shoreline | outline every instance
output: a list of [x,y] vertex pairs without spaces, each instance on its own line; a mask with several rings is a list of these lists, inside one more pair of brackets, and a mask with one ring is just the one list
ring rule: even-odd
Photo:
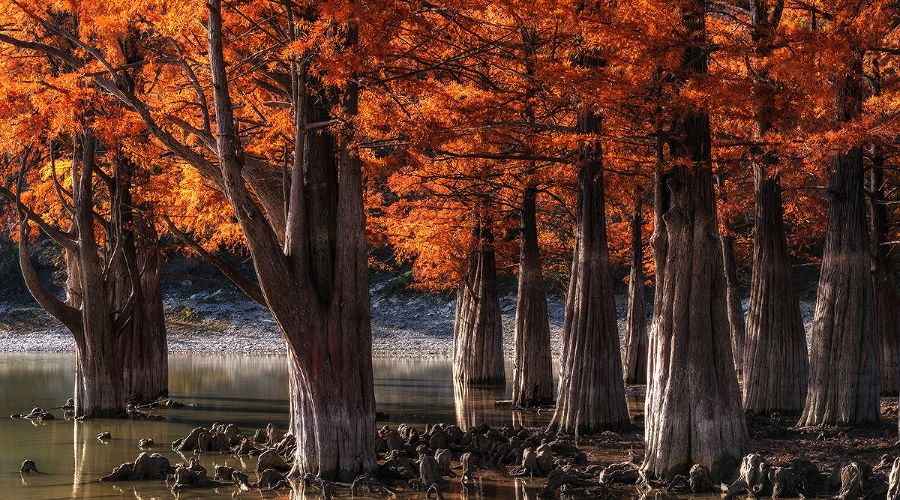
[[[284,341],[268,310],[238,294],[219,289],[214,291],[166,296],[164,303],[166,315],[168,351],[172,354],[181,353],[255,355],[282,355],[286,353]],[[405,293],[387,295],[376,289],[372,291],[372,355],[376,358],[392,357],[409,359],[453,356],[453,316],[455,297],[448,294]],[[74,341],[70,333],[37,304],[0,304],[0,353],[30,352],[63,353],[74,352]],[[501,297],[500,302],[504,333],[503,344],[506,357],[513,357],[515,345],[513,338],[516,294],[510,293]],[[550,295],[548,301],[552,353],[557,357],[560,352],[564,310],[562,297]],[[624,342],[626,308],[627,302],[625,295],[616,295],[616,306],[619,323],[620,342]],[[801,300],[804,319],[808,332],[815,303]]]
[[[169,354],[194,353],[252,355],[280,355],[286,353],[284,341],[275,322],[267,309],[236,293],[222,289],[188,294],[172,294],[164,298]],[[376,288],[372,292],[372,321],[373,357],[422,358],[451,356],[453,347],[453,316],[455,297],[450,294],[405,293],[385,294]],[[0,353],[25,352],[74,352],[74,341],[70,333],[42,308],[33,304],[0,304]],[[501,311],[504,327],[504,352],[510,357],[514,350],[513,330],[515,307],[515,294],[501,296]],[[548,300],[553,350],[556,354],[561,346],[562,299],[551,296]]]
[[[280,334],[276,332],[259,335],[250,333],[211,331],[201,327],[186,331],[181,328],[170,328],[167,335],[168,351],[169,355],[186,354],[254,356],[259,355],[283,355],[287,352]],[[407,359],[430,358],[448,358],[452,356],[452,338],[436,337],[420,343],[415,333],[399,332],[389,332],[373,327],[373,358],[398,358]],[[39,331],[29,331],[0,329],[0,354],[25,353],[54,353],[63,354],[74,353],[74,339],[66,329],[60,326]],[[504,353],[507,358],[513,358],[512,345],[505,345]],[[402,345],[397,345],[398,337],[403,337]],[[553,348],[554,357],[559,354],[558,349]],[[504,337],[504,344],[512,344],[508,340]]]

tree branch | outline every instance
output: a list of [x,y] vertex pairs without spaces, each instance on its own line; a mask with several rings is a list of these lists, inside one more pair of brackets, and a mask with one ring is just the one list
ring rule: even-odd
[[206,249],[197,241],[184,231],[178,228],[174,223],[167,215],[163,215],[163,219],[167,225],[169,231],[172,235],[195,251],[205,260],[214,266],[221,272],[251,299],[263,306],[268,307],[261,289],[258,284],[249,279],[233,267],[229,265],[222,259]]

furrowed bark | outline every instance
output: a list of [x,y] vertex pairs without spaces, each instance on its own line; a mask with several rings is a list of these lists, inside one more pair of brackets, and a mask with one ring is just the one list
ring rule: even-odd
[[121,357],[117,347],[116,332],[109,308],[110,301],[106,292],[106,284],[98,257],[99,251],[94,232],[94,197],[93,176],[95,168],[94,160],[96,141],[89,129],[82,132],[81,151],[82,159],[78,178],[74,179],[75,226],[78,236],[77,263],[78,280],[81,290],[81,318],[84,332],[83,345],[76,344],[76,388],[75,409],[77,416],[92,417],[119,417],[125,414],[125,401],[122,385]]
[[155,229],[145,221],[144,206],[137,206],[131,192],[135,165],[122,155],[117,154],[113,181],[110,185],[114,207],[110,219],[113,237],[110,243],[114,248],[105,253],[113,254],[107,281],[111,312],[128,315],[116,332],[118,349],[121,353],[124,397],[131,402],[148,402],[168,394],[168,357],[164,311],[160,284],[162,263]]
[[[745,346],[745,319],[743,313],[740,285],[737,276],[737,267],[734,254],[734,238],[730,233],[731,229],[726,221],[726,230],[729,234],[720,237],[722,257],[727,288],[726,301],[726,307],[728,316],[730,336],[732,345],[732,353],[735,363],[735,371],[740,375],[743,369],[743,357]],[[727,203],[728,199],[725,190],[725,183],[727,172],[720,170],[716,176],[716,183],[718,187],[718,193],[721,201]]]
[[343,144],[341,153],[337,219],[331,221],[337,235],[329,296],[323,298],[315,288],[301,289],[301,299],[311,306],[304,314],[307,319],[290,327],[285,319],[279,320],[288,342],[291,418],[291,429],[298,441],[293,473],[302,474],[312,473],[324,478],[347,481],[377,466],[374,439],[375,415],[374,388],[371,359],[371,335],[365,241],[363,229],[364,220],[361,191],[360,163],[356,151]]
[[[676,109],[668,142],[674,165],[665,172],[658,168],[655,192],[655,230],[652,240],[657,271],[653,324],[650,342],[649,379],[646,402],[645,455],[642,469],[647,476],[667,479],[687,472],[694,463],[706,467],[715,481],[731,474],[748,448],[748,439],[734,367],[726,306],[727,285],[724,274],[711,167],[711,137],[708,114],[702,109]],[[707,73],[705,2],[696,0],[684,7],[682,19],[690,38],[682,59],[683,77]]]
[[553,381],[546,285],[543,278],[537,236],[536,207],[536,189],[529,185],[524,191],[521,212],[522,224],[520,252],[518,294],[517,298],[515,324],[515,360],[512,403],[516,406],[524,407],[553,404]]
[[[337,174],[329,171],[335,164],[332,138],[298,147],[307,141],[295,140],[293,178],[305,180],[292,185],[286,210],[290,234],[285,235],[283,248],[270,224],[262,224],[264,213],[255,203],[241,177],[244,159],[234,120],[223,54],[221,0],[209,1],[209,53],[214,92],[218,155],[225,191],[247,239],[264,298],[283,333],[288,347],[291,428],[297,440],[293,474],[313,474],[328,480],[348,481],[377,467],[374,443],[375,408],[371,356],[371,332],[360,158],[354,142],[352,121],[345,123],[341,131]],[[333,103],[342,106],[344,116],[352,117],[357,113],[358,91],[354,78],[349,80],[339,102],[318,101],[319,110],[325,114]],[[303,203],[311,197],[305,188],[314,180],[326,179],[326,183],[310,189],[323,189],[317,203]],[[303,93],[293,101],[294,120],[301,123],[306,112]],[[344,45],[356,44],[356,29],[351,26],[343,26]],[[323,228],[302,223],[306,219],[327,225]],[[334,131],[323,129],[317,133],[331,135]]]
[[647,384],[647,377],[648,339],[647,335],[646,320],[645,276],[643,270],[643,247],[641,231],[642,227],[642,210],[643,202],[642,195],[639,190],[636,194],[636,199],[631,228],[631,245],[632,249],[628,291],[628,301],[625,361],[625,384]]
[[[606,429],[621,429],[630,425],[625,398],[622,364],[611,276],[609,272],[601,143],[598,138],[582,145],[576,237],[567,296],[563,332],[563,348],[560,368],[561,373],[555,412],[549,428],[565,433],[578,434],[594,433]],[[590,111],[583,111],[579,119],[581,132],[596,134],[600,132],[600,117]]]
[[[513,390],[513,405],[523,407],[553,404],[553,381],[546,285],[543,276],[537,230],[536,201],[537,191],[535,183],[531,182],[524,189],[521,210],[521,222],[519,276],[515,323],[515,356]],[[527,123],[532,126],[536,123],[534,104],[539,87],[534,81],[536,63],[537,37],[529,30],[520,30],[522,44],[526,84],[523,114]],[[532,175],[536,169],[536,162],[530,162],[526,175]]]
[[[743,404],[746,410],[756,413],[794,413],[802,410],[806,395],[809,366],[806,332],[801,317],[798,292],[793,281],[791,265],[785,234],[782,196],[779,178],[771,172],[778,159],[761,145],[751,148],[754,175],[755,209],[752,274],[744,356]],[[768,41],[773,37],[780,22],[783,5],[783,0],[772,1],[752,0],[751,5],[753,26],[752,37],[757,44],[756,55],[761,58],[769,57],[771,49]],[[759,70],[760,81],[757,94],[754,140],[765,143],[765,134],[769,131],[775,110],[773,104],[776,90],[769,82],[765,68]]]
[[[867,229],[862,148],[856,147],[833,160],[829,192],[828,222],[817,296],[810,353],[810,376],[804,410],[798,426],[837,425],[876,425],[880,423],[879,388],[874,316],[875,302],[871,269],[871,248]],[[850,121],[860,112],[862,63],[860,57],[852,64],[842,82],[839,94],[839,121]]]
[[865,208],[863,189],[862,151],[857,147],[835,161],[829,189],[829,219],[813,324],[809,383],[804,411],[798,425],[808,426],[825,425],[872,425],[880,422],[878,381],[874,313],[875,308],[868,236],[866,231]]
[[[725,300],[726,288],[718,239],[711,173],[708,167],[698,166],[690,170],[680,167],[670,170],[660,181],[661,199],[657,200],[663,223],[654,233],[654,251],[657,261],[657,282],[659,301],[654,307],[654,322],[650,344],[650,379],[646,404],[647,420],[645,434],[647,449],[643,469],[654,476],[666,478],[686,472],[695,462],[704,466],[716,477],[727,474],[747,449],[747,436],[733,362]],[[706,122],[705,116],[700,116],[694,125],[703,128]]]
[[493,237],[490,221],[480,215],[476,226],[473,246],[469,256],[469,268],[464,280],[458,287],[454,324],[453,375],[456,382],[463,385],[474,384],[505,384],[505,376],[502,343],[502,324],[497,287],[497,279]]
[[727,287],[726,306],[729,322],[729,328],[736,373],[741,374],[743,369],[743,356],[745,348],[745,320],[742,305],[741,293],[737,276],[733,245],[734,245],[734,236],[727,235],[721,238],[723,262]]
[[806,397],[809,364],[805,331],[800,310],[798,293],[793,282],[791,266],[784,230],[781,191],[778,179],[766,176],[764,165],[756,164],[755,169],[756,206],[752,279],[748,314],[744,371],[743,400],[744,408],[755,413],[793,413],[801,411]]
[[888,227],[887,209],[885,204],[884,156],[876,150],[870,174],[870,184],[869,189],[873,197],[869,202],[875,302],[875,335],[877,344],[880,387],[882,394],[896,395],[900,389],[900,305],[900,298],[898,294],[893,272],[894,266],[887,241]]
[[118,335],[118,340],[123,359],[123,389],[126,400],[134,402],[148,402],[168,394],[168,358],[165,321],[162,293],[160,284],[161,272],[161,258],[156,251],[148,249],[143,257],[145,268],[139,278],[141,285],[140,296],[132,312],[132,317]]

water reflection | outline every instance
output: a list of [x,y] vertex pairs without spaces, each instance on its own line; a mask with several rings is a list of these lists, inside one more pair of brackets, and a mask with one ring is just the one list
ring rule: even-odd
[[82,496],[81,491],[81,484],[83,480],[84,467],[87,451],[87,447],[83,440],[83,431],[84,425],[77,421],[72,425],[73,431],[73,456],[74,454],[73,467],[72,498],[78,498]]
[[537,492],[540,482],[538,481],[532,481],[529,485],[524,478],[516,478],[514,484],[515,496],[516,500],[534,500],[538,498]]
[[[173,463],[186,462],[194,455],[173,452],[169,443],[198,426],[208,426],[215,421],[235,423],[247,434],[272,422],[285,430],[288,423],[286,362],[283,356],[204,356],[174,355],[170,357],[170,386],[173,397],[188,406],[177,410],[154,410],[168,417],[169,422],[108,420],[66,421],[60,408],[52,410],[58,420],[38,422],[0,418],[0,486],[0,498],[69,498],[102,497],[169,498],[171,494],[164,482],[151,482],[108,484],[96,481],[120,463],[134,460],[141,451],[136,443],[142,438],[151,438],[158,444],[148,451],[163,454]],[[509,399],[511,386],[457,390],[453,385],[450,359],[394,359],[378,358],[373,361],[377,410],[391,415],[386,424],[458,423],[464,428],[484,422],[501,427],[516,422],[529,426],[547,424],[549,413],[512,412],[510,408],[496,406],[495,401]],[[0,416],[27,412],[33,407],[54,408],[73,395],[74,358],[67,354],[0,354]],[[485,479],[464,491],[457,481],[451,481],[452,494],[447,498],[513,498],[512,482]],[[209,453],[198,456],[201,464],[212,472],[217,464],[253,470],[256,459],[240,460],[234,457]],[[26,459],[34,460],[42,474],[18,475],[19,464]],[[191,492],[190,498],[231,497],[233,490]],[[317,489],[293,492],[295,498],[319,498]],[[105,430],[113,434],[111,439],[102,443],[96,436]]]
[[454,399],[456,422],[461,429],[466,430],[484,424],[500,427],[511,424],[511,415],[509,411],[498,411],[497,402],[503,398],[505,386],[477,386],[461,384],[454,382]]

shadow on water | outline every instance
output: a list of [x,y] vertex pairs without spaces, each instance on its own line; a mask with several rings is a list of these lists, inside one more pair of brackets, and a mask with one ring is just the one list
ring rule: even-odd
[[[287,380],[283,356],[247,356],[171,355],[170,360],[170,389],[173,397],[188,406],[175,410],[153,410],[168,417],[168,422],[113,420],[65,421],[60,410],[52,410],[58,419],[41,423],[0,417],[0,498],[171,498],[171,494],[164,482],[146,482],[105,484],[97,481],[122,462],[133,461],[142,450],[136,445],[141,438],[152,438],[156,444],[150,451],[162,454],[173,463],[188,461],[193,455],[172,451],[170,443],[198,426],[208,426],[214,422],[234,422],[248,435],[271,422],[286,430],[288,421]],[[450,359],[378,359],[374,360],[377,410],[390,415],[389,421],[378,425],[456,423],[465,428],[485,422],[491,425],[544,425],[549,421],[550,413],[513,412],[508,406],[498,406],[495,401],[510,399],[511,386],[461,389],[453,386]],[[0,354],[0,415],[22,414],[37,406],[49,409],[58,406],[72,395],[74,364],[72,354]],[[506,480],[500,482],[487,478],[482,478],[464,490],[458,481],[450,481],[450,498],[473,499],[513,498],[534,498],[541,481]],[[256,460],[211,453],[199,454],[200,463],[210,471],[218,465],[255,470]],[[235,488],[184,492],[179,498],[232,498]],[[246,493],[253,497],[318,498],[318,493],[299,490],[289,493]],[[21,475],[16,472],[24,459],[34,460],[41,474]],[[96,435],[107,430],[111,439],[101,443]],[[510,370],[506,379],[513,380]]]

